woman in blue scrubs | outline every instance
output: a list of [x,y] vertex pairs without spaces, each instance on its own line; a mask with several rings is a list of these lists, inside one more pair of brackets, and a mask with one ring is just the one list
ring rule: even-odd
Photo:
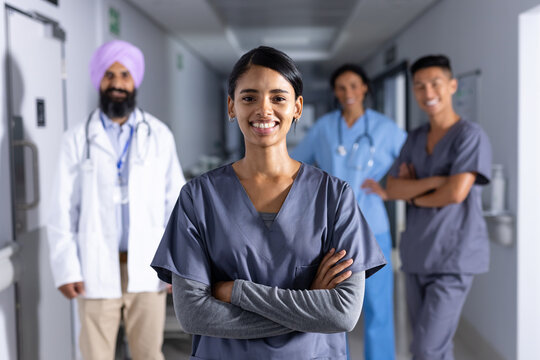
[[346,331],[353,329],[360,315],[364,290],[364,280],[384,265],[384,257],[358,207],[353,191],[345,182],[311,166],[303,164],[289,157],[286,145],[286,136],[293,122],[301,116],[303,102],[301,77],[295,65],[286,54],[268,47],[259,47],[243,55],[234,67],[229,79],[228,113],[231,118],[236,119],[244,137],[246,153],[243,159],[209,172],[188,182],[182,190],[152,264],[161,279],[173,284],[173,299],[178,320],[187,332],[194,334],[191,359],[346,359]]
[[310,164],[314,164],[333,175],[349,183],[355,193],[356,199],[388,262],[387,266],[367,281],[364,302],[365,334],[365,359],[370,360],[394,360],[395,354],[393,316],[393,273],[390,265],[391,253],[391,238],[388,218],[383,201],[387,199],[385,192],[378,183],[385,175],[399,154],[406,137],[405,132],[396,126],[394,121],[371,109],[366,109],[364,105],[365,98],[370,89],[370,82],[364,71],[359,65],[345,64],[333,72],[330,82],[341,108],[325,115],[316,122],[302,141],[290,154],[294,159]]

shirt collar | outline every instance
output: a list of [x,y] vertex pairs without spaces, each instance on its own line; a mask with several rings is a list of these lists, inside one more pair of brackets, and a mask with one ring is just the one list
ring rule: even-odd
[[[110,130],[108,129],[120,127],[120,125],[116,123],[115,123],[104,113],[100,109],[100,119],[105,130]],[[127,121],[126,121],[122,126],[130,125],[128,126],[133,127],[135,123],[135,116],[136,111],[134,109],[129,116]]]

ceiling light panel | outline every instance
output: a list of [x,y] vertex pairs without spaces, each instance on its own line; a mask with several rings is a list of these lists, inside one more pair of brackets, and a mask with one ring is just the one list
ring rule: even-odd
[[208,2],[222,21],[224,25],[235,37],[242,53],[260,45],[266,45],[275,47],[288,53],[295,53],[314,54],[306,57],[322,58],[328,54],[340,30],[344,25],[358,1],[354,0],[340,0],[336,1],[322,0],[278,0],[272,1],[254,0],[250,1],[240,0],[208,0]]
[[208,2],[214,9],[225,25],[236,29],[258,27],[274,26],[278,24],[289,27],[294,26],[304,27],[307,26],[322,26],[341,27],[358,1],[356,0],[276,0],[272,1],[260,0],[208,0]]

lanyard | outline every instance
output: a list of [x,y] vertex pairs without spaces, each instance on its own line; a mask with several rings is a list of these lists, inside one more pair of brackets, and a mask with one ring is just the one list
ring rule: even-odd
[[[116,163],[118,180],[121,185],[123,183],[121,173],[122,173],[122,169],[125,162],[125,158],[128,150],[130,146],[133,136],[134,131],[134,127],[130,124],[130,134],[128,139],[125,144],[122,152],[119,158]],[[103,117],[103,113],[100,113],[100,119],[105,129],[105,121]]]
[[119,158],[116,165],[117,167],[117,172],[119,181],[121,178],[121,173],[123,165],[124,165],[127,152],[130,146],[131,141],[133,137],[134,130],[134,126],[130,126],[130,135]]

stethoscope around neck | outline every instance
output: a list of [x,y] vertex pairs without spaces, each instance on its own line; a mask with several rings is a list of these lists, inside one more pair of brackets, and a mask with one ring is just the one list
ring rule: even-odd
[[[100,111],[98,108],[90,113],[86,122],[85,127],[85,133],[86,149],[85,162],[91,165],[90,144],[91,141],[89,131],[90,122],[96,111]],[[151,136],[151,128],[145,116],[145,112],[140,108],[138,108],[142,115],[142,121],[137,122],[133,132],[137,137],[139,133],[139,127],[142,125],[147,128],[147,139]],[[147,155],[149,146],[148,141],[146,143],[146,149],[142,157],[141,155],[140,148],[140,141],[138,138],[135,142],[136,151],[137,153],[136,155],[139,160],[143,160]]]
[[[365,170],[373,167],[374,162],[374,158],[375,148],[373,139],[369,132],[369,120],[368,111],[366,110],[364,114],[365,120],[365,125],[364,132],[357,137],[354,142],[351,148],[351,150],[349,153],[343,144],[343,133],[341,121],[341,117],[337,120],[338,132],[338,145],[336,150],[339,155],[343,157],[347,157],[346,164],[349,167],[355,168],[357,170]],[[369,143],[369,157],[365,165],[359,163],[355,160],[357,156],[356,155],[360,146],[360,142],[364,139]]]

